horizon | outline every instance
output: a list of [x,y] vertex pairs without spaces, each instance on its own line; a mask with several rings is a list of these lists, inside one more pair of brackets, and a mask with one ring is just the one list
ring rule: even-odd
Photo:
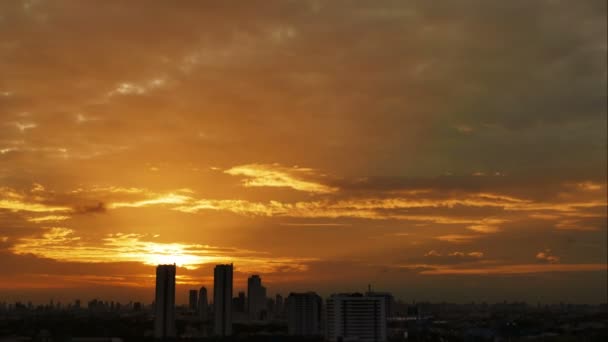
[[[396,302],[401,302],[405,304],[416,303],[449,304],[464,305],[473,303],[478,305],[483,304],[490,305],[508,303],[524,303],[530,306],[542,305],[547,306],[562,304],[573,305],[588,305],[595,306],[608,304],[608,302],[570,302],[562,300],[556,301],[546,301],[538,300],[533,302],[515,298],[493,299],[488,299],[471,297],[467,300],[462,297],[460,301],[445,301],[441,297],[421,298],[403,298],[394,295],[390,291],[374,288],[373,284],[368,284],[359,289],[350,287],[351,290],[330,292],[320,292],[315,289],[302,290],[296,291],[286,289],[282,292],[276,291],[261,277],[268,291],[268,299],[275,299],[276,295],[281,295],[285,300],[290,293],[302,293],[311,292],[319,294],[323,300],[337,294],[367,293],[370,287],[373,292],[389,292]],[[51,300],[56,306],[59,302],[65,310],[67,304],[72,304],[77,300],[81,300],[81,306],[85,308],[86,303],[96,299],[105,302],[115,302],[123,304],[131,302],[139,302],[146,305],[154,303],[154,286],[152,286],[146,295],[139,295],[134,299],[124,295],[115,295],[113,291],[108,292],[109,297],[98,295],[90,297],[80,298],[63,294],[56,296],[41,293],[37,291],[33,298],[38,298],[34,301],[26,295],[4,298],[0,299],[0,303],[11,304],[20,303],[25,304],[32,303],[33,307],[50,305]],[[213,278],[209,285],[198,286],[176,283],[176,306],[188,306],[189,290],[199,290],[202,286],[207,289],[209,296],[209,304],[213,304]],[[238,278],[233,287],[233,298],[237,298],[240,292],[247,294],[247,279],[252,276],[260,274],[251,273]],[[176,275],[179,275],[179,267],[176,267]],[[115,288],[114,291],[121,291],[123,288]],[[123,299],[118,301],[116,297]],[[235,271],[239,270],[235,266]]]
[[14,0],[0,3],[0,301],[100,298],[116,301],[154,299],[154,266],[165,263],[177,264],[177,303],[187,301],[187,289],[204,287],[213,292],[213,265],[234,262],[234,294],[245,288],[248,275],[259,274],[270,294],[313,291],[323,295],[373,287],[402,299],[441,302],[608,303],[608,34],[606,1],[471,1],[437,3],[392,1],[249,1],[234,3],[128,1]]

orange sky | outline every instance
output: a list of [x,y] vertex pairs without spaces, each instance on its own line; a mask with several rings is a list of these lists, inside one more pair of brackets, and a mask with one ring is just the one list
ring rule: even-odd
[[391,1],[252,1],[229,5],[194,2],[108,1],[101,2],[18,0],[0,2],[0,278],[0,301],[93,298],[152,301],[154,264],[178,263],[178,301],[186,302],[186,288],[211,287],[213,264],[234,262],[236,289],[241,291],[249,274],[260,273],[270,293],[313,290],[323,293],[363,290],[370,284],[406,300],[497,301],[501,300],[607,302],[607,234],[606,1],[569,2],[541,1],[436,3]]

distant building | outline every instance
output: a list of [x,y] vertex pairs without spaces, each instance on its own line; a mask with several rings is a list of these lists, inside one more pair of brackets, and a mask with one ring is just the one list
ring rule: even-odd
[[176,265],[158,265],[156,271],[156,281],[155,304],[155,330],[154,337],[160,339],[173,338],[176,336],[175,325],[175,285]]
[[246,304],[246,300],[245,293],[241,291],[241,292],[238,293],[238,296],[233,298],[233,308],[235,312],[244,313],[245,311]]
[[290,293],[287,299],[288,323],[288,331],[289,335],[310,336],[321,335],[322,298],[314,292],[309,292],[307,293]]
[[327,300],[326,311],[326,336],[328,340],[334,342],[339,341],[356,340],[362,342],[382,342],[387,340],[387,324],[385,302],[384,297],[370,297],[359,294],[337,294],[332,296]]
[[207,290],[204,286],[199,289],[198,300],[198,313],[199,317],[202,321],[207,319],[208,307],[208,299]]
[[266,314],[267,299],[266,298],[266,288],[262,284],[261,278],[257,275],[252,275],[248,280],[248,292],[247,296],[249,316],[251,320],[261,320],[265,318]]
[[263,315],[262,319],[270,319],[270,314],[274,312],[275,302],[276,301],[272,298],[267,298],[266,305],[266,309]]
[[228,265],[216,265],[214,272],[214,308],[215,312],[214,317],[214,330],[216,335],[221,336],[230,336],[232,333],[232,305],[233,277],[233,264]]
[[196,312],[197,308],[198,294],[197,290],[190,290],[189,293],[189,309],[194,312]]

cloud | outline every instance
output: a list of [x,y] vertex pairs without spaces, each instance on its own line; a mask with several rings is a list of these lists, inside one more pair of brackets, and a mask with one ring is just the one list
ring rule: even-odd
[[143,95],[153,90],[165,86],[166,80],[162,78],[156,78],[149,81],[139,84],[127,82],[123,82],[117,85],[116,88],[108,92],[107,96],[128,95]]
[[[467,229],[481,233],[495,233],[501,230],[497,226],[491,225],[479,224],[475,224],[477,225],[472,225],[467,227]],[[500,223],[504,222],[506,221],[500,221],[502,222]]]
[[551,249],[546,249],[543,251],[541,251],[536,254],[536,258],[538,261],[553,264],[559,263],[560,261],[560,257],[553,255]]
[[605,188],[605,184],[596,183],[596,182],[587,181],[585,182],[580,182],[575,185],[582,189],[588,191],[597,191],[602,189]]
[[583,272],[606,271],[608,268],[607,264],[514,264],[512,265],[505,265],[465,268],[460,268],[442,267],[429,270],[424,270],[419,273],[423,275],[506,275],[529,274],[543,273],[564,272]]
[[351,226],[352,224],[347,223],[343,223],[321,222],[285,222],[280,224],[282,226],[304,227],[340,227]]
[[87,190],[80,188],[72,191],[72,193],[79,193],[87,191],[91,192],[106,193],[138,194],[146,193],[150,192],[147,189],[134,187],[107,186],[95,186]]
[[57,206],[38,203],[25,202],[18,200],[4,199],[0,199],[0,209],[5,209],[13,211],[21,211],[41,213],[46,212],[67,212],[71,210],[71,208],[63,206]]
[[259,252],[243,249],[214,247],[206,245],[182,243],[166,243],[151,241],[145,234],[127,234],[119,233],[107,234],[101,239],[101,243],[77,235],[75,230],[63,227],[54,227],[45,229],[41,236],[20,238],[11,248],[12,252],[18,255],[25,255],[29,254],[62,262],[95,263],[135,262],[148,265],[169,264],[174,263],[187,269],[196,269],[202,265],[232,262],[237,262],[241,270],[254,270],[261,273],[275,272],[279,269],[284,270],[299,271],[306,270],[308,262],[316,260],[315,258],[297,258],[275,257]]
[[[124,202],[112,202],[107,207],[111,209],[126,207],[142,207],[162,205],[172,210],[188,213],[197,213],[203,211],[224,211],[247,216],[308,218],[347,218],[377,220],[396,220],[447,225],[459,225],[477,233],[490,234],[500,233],[502,225],[519,220],[535,219],[564,220],[569,226],[557,223],[556,227],[562,229],[576,229],[572,225],[582,219],[606,217],[600,210],[606,206],[605,200],[572,197],[555,201],[540,201],[520,198],[505,194],[485,192],[471,192],[444,193],[434,189],[400,192],[402,197],[387,196],[377,198],[363,197],[346,198],[338,194],[328,194],[327,199],[319,200],[291,202],[273,200],[262,202],[239,199],[196,199],[191,191],[186,196],[180,193],[158,194],[150,192],[141,192],[148,198]],[[585,230],[594,230],[585,226]],[[137,191],[131,194],[138,195]]]
[[70,219],[70,216],[60,215],[48,215],[44,216],[34,217],[29,217],[27,220],[30,222],[36,223],[51,222],[61,221],[65,220]]
[[236,166],[224,171],[224,173],[235,176],[241,176],[245,177],[242,184],[246,187],[285,187],[300,191],[323,194],[337,192],[337,188],[325,185],[306,178],[320,177],[313,169],[297,167],[284,167],[278,164],[248,164],[246,165]]
[[191,197],[183,195],[172,193],[167,193],[169,194],[159,196],[154,198],[131,202],[116,202],[108,204],[108,208],[112,209],[125,208],[131,208],[144,207],[154,205],[175,205],[187,203],[191,200]]
[[423,256],[430,257],[437,257],[443,255],[435,250],[430,250],[429,252],[425,253],[425,255]]
[[64,220],[75,214],[99,213],[111,210],[160,206],[167,210],[193,214],[208,211],[222,211],[244,216],[274,218],[387,220],[461,227],[479,234],[464,234],[460,230],[437,236],[437,240],[455,243],[468,243],[487,234],[497,234],[503,231],[502,227],[515,222],[525,222],[529,220],[552,220],[555,228],[563,230],[596,231],[601,225],[600,220],[605,217],[606,202],[594,192],[589,192],[577,186],[564,188],[557,198],[549,200],[540,200],[519,197],[505,193],[482,191],[467,192],[463,190],[446,192],[432,188],[392,191],[375,193],[377,197],[359,196],[357,192],[329,193],[321,200],[299,201],[271,200],[263,202],[240,199],[199,199],[191,188],[181,188],[168,192],[156,192],[140,187],[104,186],[80,187],[67,193],[58,193],[47,190],[41,185],[23,192],[4,187],[0,193],[0,207],[16,212],[49,213],[54,215],[24,217],[27,221],[35,223]]
[[454,234],[445,234],[447,235],[443,235],[436,237],[436,239],[442,241],[452,243],[469,243],[478,238],[479,238],[479,235],[474,235]]
[[460,124],[453,127],[459,132],[465,134],[469,134],[473,132],[475,130],[469,125],[464,124]]
[[79,205],[74,207],[76,208],[73,209],[75,213],[80,214],[101,213],[105,212],[106,211],[106,207],[104,203],[100,202],[96,203],[98,204],[86,205]]
[[467,252],[457,251],[451,252],[444,254],[435,250],[430,250],[424,254],[424,258],[411,258],[410,260],[415,262],[418,261],[428,264],[439,265],[457,264],[464,263],[475,263],[479,261],[484,257],[484,253],[479,251]]
[[25,123],[19,122],[15,122],[14,124],[17,129],[22,133],[26,131],[27,130],[32,129],[37,127],[37,124],[32,122]]
[[484,254],[483,252],[470,252],[466,254],[468,255],[468,256],[476,258],[483,258]]

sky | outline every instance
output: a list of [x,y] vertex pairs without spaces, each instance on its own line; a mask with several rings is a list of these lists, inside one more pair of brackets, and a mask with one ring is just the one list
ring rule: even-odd
[[314,290],[325,296],[335,292],[364,291],[370,283],[377,291],[389,291],[405,301],[508,301],[598,303],[607,301],[607,1],[271,1],[147,1],[7,0],[0,4],[0,301],[92,299],[153,301],[155,264],[177,263],[177,302],[187,302],[187,289],[212,286],[214,264],[235,263],[235,292],[245,290],[247,276],[259,273],[270,294]]

